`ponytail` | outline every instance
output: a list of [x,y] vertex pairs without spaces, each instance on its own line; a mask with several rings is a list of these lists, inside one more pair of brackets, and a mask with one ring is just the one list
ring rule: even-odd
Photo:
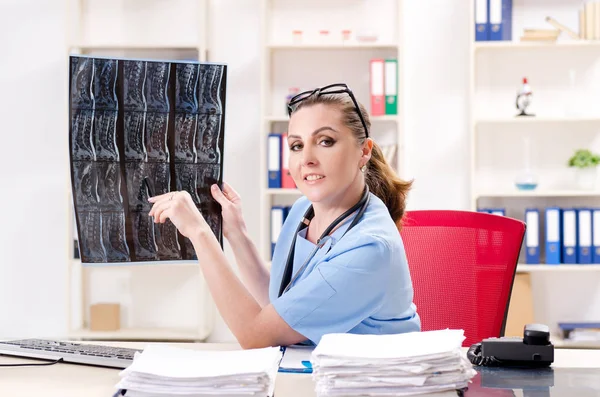
[[367,164],[367,169],[365,173],[365,179],[370,191],[384,202],[392,218],[399,227],[405,210],[408,193],[412,185],[412,181],[405,181],[399,178],[393,169],[386,161],[381,150],[377,144],[373,142],[371,158]]

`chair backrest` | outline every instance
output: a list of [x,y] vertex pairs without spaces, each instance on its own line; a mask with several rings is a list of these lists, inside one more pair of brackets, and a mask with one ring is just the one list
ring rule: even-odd
[[405,215],[400,233],[405,247],[415,294],[414,301],[421,319],[423,331],[449,328],[454,329],[464,329],[466,338],[462,346],[469,346],[485,338],[503,336],[510,297],[520,251],[526,227],[524,222],[506,217],[477,212],[444,210],[426,210],[422,211],[408,211]]

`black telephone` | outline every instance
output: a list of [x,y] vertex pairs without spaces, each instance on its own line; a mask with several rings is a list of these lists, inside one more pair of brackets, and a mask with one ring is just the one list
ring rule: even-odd
[[514,337],[488,338],[471,346],[468,351],[467,356],[472,365],[483,366],[529,367],[534,368],[547,367],[551,365],[554,359],[554,347],[550,341],[550,334],[548,326],[541,324],[529,324],[524,327],[524,338]]

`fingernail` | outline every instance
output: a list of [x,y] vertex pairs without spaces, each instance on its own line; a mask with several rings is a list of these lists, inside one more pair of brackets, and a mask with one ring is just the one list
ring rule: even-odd
[[217,185],[215,184],[214,184],[210,187],[214,190],[218,189],[217,188]]

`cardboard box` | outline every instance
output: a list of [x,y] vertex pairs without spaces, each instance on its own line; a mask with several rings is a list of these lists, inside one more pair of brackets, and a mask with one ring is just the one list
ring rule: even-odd
[[90,306],[90,329],[93,331],[115,331],[120,329],[120,305],[112,303],[98,303]]
[[527,324],[534,323],[534,317],[533,302],[531,284],[531,277],[529,273],[517,273],[514,281],[507,319],[505,330],[505,336],[510,336],[523,337],[524,327]]

